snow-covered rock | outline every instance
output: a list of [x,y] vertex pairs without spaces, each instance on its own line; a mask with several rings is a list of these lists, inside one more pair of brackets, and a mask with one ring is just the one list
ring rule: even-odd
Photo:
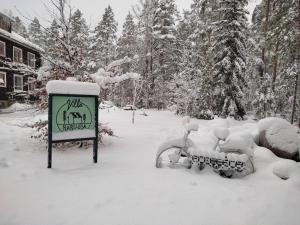
[[274,163],[273,162],[272,168],[273,166],[272,171],[274,174],[282,179],[289,179],[291,175],[296,168],[298,166],[296,162],[291,160],[280,160]]
[[260,120],[258,124],[259,128],[259,145],[268,148],[278,156],[282,158],[286,158],[290,159],[294,158],[297,154],[299,150],[300,146],[300,141],[297,132],[297,128],[293,126],[284,119],[271,117],[264,119]]

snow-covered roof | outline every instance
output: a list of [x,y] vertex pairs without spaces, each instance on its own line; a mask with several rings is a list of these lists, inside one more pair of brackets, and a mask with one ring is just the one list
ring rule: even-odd
[[15,21],[15,19],[9,15],[2,11],[0,11],[0,14],[6,17],[12,21]]
[[84,82],[74,81],[54,80],[53,81],[49,81],[46,86],[47,92],[49,94],[69,94],[88,95],[99,95],[100,91],[100,86],[95,83]]
[[44,52],[44,50],[39,46],[33,43],[16,33],[12,31],[11,33],[7,31],[0,28],[0,36],[2,36],[11,40],[21,45],[29,48],[39,52]]

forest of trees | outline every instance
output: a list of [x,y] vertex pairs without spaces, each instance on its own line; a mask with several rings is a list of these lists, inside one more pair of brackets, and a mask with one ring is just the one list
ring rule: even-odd
[[[193,0],[190,9],[180,14],[174,0],[141,0],[128,13],[119,36],[117,30],[118,25],[111,7],[107,6],[101,19],[95,27],[89,27],[80,9],[74,10],[63,0],[57,0],[53,2],[52,22],[49,27],[43,27],[37,18],[33,19],[27,29],[18,16],[15,18],[14,31],[45,48],[44,65],[39,72],[46,74],[47,79],[65,79],[71,76],[83,81],[91,81],[89,74],[94,73],[100,69],[113,71],[108,76],[114,76],[131,72],[141,74],[138,81],[126,80],[109,84],[101,92],[101,100],[111,100],[120,107],[132,103],[135,96],[137,107],[165,109],[169,107],[176,109],[177,113],[190,115],[199,118],[210,119],[215,115],[242,118],[249,112],[259,118],[275,115],[281,116],[290,120],[294,103],[296,105],[295,118],[299,115],[299,99],[294,102],[296,80],[299,73],[300,25],[299,0],[264,0],[255,8],[250,23],[247,19],[247,0]],[[133,95],[138,87],[139,97]],[[111,64],[117,61],[117,65],[112,68]]]

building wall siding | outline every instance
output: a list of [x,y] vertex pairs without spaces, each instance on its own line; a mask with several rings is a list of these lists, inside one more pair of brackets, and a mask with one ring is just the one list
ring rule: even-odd
[[[0,101],[3,100],[8,100],[9,98],[9,93],[14,92],[14,74],[18,74],[23,76],[23,91],[28,91],[28,76],[23,74],[22,73],[11,70],[4,65],[0,61],[0,71],[6,72],[6,87],[0,87]],[[13,61],[13,48],[14,46],[19,48],[22,49],[22,53],[23,63],[28,66],[28,62],[27,53],[29,52],[34,54],[35,56],[36,61],[35,66],[37,70],[41,65],[41,54],[37,51],[14,42],[1,36],[0,37],[0,41],[2,41],[6,43],[6,56],[4,60],[7,61]],[[29,76],[31,77],[35,77],[33,74]]]

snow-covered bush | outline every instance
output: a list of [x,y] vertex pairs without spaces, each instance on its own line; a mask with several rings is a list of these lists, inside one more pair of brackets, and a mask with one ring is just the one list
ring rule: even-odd
[[[46,120],[39,120],[32,125],[32,127],[35,131],[33,135],[30,137],[32,138],[40,140],[42,142],[47,143],[48,141],[48,121]],[[114,132],[113,131],[107,124],[99,123],[98,128],[99,129],[98,136],[98,142],[102,144],[103,144],[103,136],[106,135],[110,136],[114,136]],[[79,142],[73,141],[75,142],[71,142],[71,145],[75,145],[79,143],[81,147],[83,145],[87,147],[91,145],[92,143],[91,141],[87,141]],[[59,147],[63,148],[69,146],[68,144],[64,143],[59,143],[54,145],[57,147]]]
[[258,124],[259,128],[259,145],[268,148],[278,156],[283,158],[287,158],[291,159],[295,157],[298,153],[300,146],[300,141],[297,132],[297,128],[293,126],[284,119],[271,117],[264,119],[260,120]]

